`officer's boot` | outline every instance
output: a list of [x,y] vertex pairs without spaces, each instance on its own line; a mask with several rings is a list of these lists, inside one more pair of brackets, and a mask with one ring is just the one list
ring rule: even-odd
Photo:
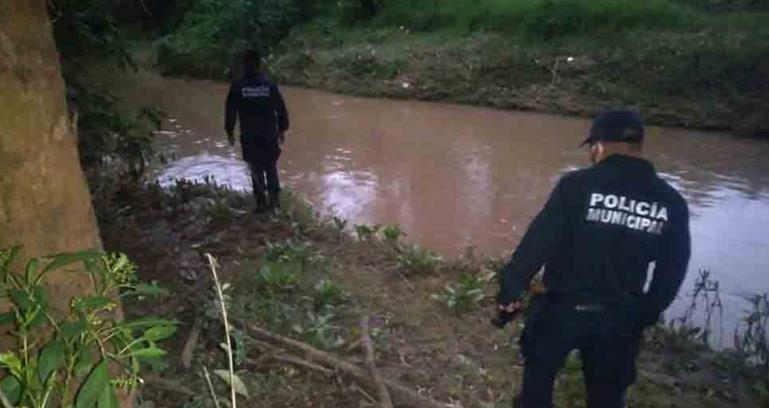
[[256,202],[256,208],[255,212],[258,213],[263,213],[267,211],[268,207],[268,203],[264,193],[265,192],[254,190],[254,194]]
[[280,195],[279,191],[271,191],[268,195],[268,207],[269,211],[274,212],[281,207],[280,204],[279,193]]

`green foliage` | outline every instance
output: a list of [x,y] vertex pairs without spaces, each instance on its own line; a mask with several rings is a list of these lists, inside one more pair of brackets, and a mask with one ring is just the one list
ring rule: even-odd
[[[7,372],[0,386],[13,405],[43,407],[52,406],[75,407],[117,407],[115,388],[134,389],[139,383],[139,371],[143,362],[163,357],[166,353],[156,343],[173,335],[176,329],[174,322],[151,317],[134,320],[117,320],[114,311],[118,306],[117,297],[149,295],[159,293],[156,285],[142,285],[136,278],[134,265],[123,255],[92,251],[58,255],[48,258],[30,260],[22,273],[12,272],[12,263],[18,252],[16,248],[0,251],[0,297],[10,299],[11,310],[3,315],[3,321],[12,324],[17,347],[0,354],[0,367]],[[74,265],[81,263],[93,284],[92,291],[69,299],[69,310],[64,314],[50,310],[45,283],[46,274]],[[121,368],[112,375],[106,368],[113,365]]]
[[392,245],[397,247],[400,239],[406,235],[400,225],[386,225],[381,231],[382,235],[386,241]]
[[286,291],[294,288],[297,282],[299,274],[295,267],[295,264],[282,262],[268,262],[259,269],[258,276],[258,281],[266,288],[273,291]]
[[434,296],[434,298],[438,299],[445,303],[449,308],[456,311],[467,310],[475,306],[484,299],[487,283],[488,282],[479,276],[468,274],[462,274],[459,278],[457,284],[453,286],[447,286],[443,294]]
[[239,57],[246,48],[253,48],[262,51],[265,57],[270,49],[289,32],[290,28],[310,15],[315,2],[305,0],[196,0],[174,31],[159,42],[158,63],[166,73],[183,74],[216,78],[225,78],[230,68],[239,64]]
[[269,242],[267,252],[264,259],[269,262],[275,262],[292,263],[297,262],[303,264],[305,264],[313,258],[318,253],[310,242],[288,239],[288,240],[275,244]]
[[[751,295],[747,299],[751,307],[746,313],[743,319],[743,327],[735,333],[735,347],[745,355],[753,357],[756,363],[762,367],[765,371],[769,372],[769,293]],[[769,382],[763,386],[769,386]]]
[[335,332],[336,327],[331,322],[335,316],[329,312],[318,314],[308,311],[304,325],[296,324],[292,327],[293,331],[301,338],[314,346],[325,349],[332,347],[338,343],[339,339]]
[[94,57],[123,66],[133,66],[133,62],[128,52],[125,40],[121,35],[114,17],[117,1],[113,0],[50,0],[48,3],[52,20],[57,48],[61,55],[65,71],[65,77],[69,77],[82,67],[87,57]]
[[435,272],[440,263],[442,258],[431,250],[422,248],[417,245],[409,245],[401,250],[397,257],[399,267],[410,274],[423,274]]
[[152,108],[143,108],[134,116],[125,116],[118,113],[116,98],[104,88],[86,76],[95,59],[105,64],[112,64],[122,69],[133,68],[134,64],[128,51],[127,43],[121,34],[114,17],[117,1],[111,0],[52,0],[48,2],[63,74],[67,89],[67,101],[77,120],[79,146],[83,165],[88,169],[98,169],[108,164],[118,168],[120,172],[135,179],[140,177],[152,153],[150,132],[160,127],[161,114]]
[[76,109],[78,117],[78,136],[81,161],[85,168],[98,170],[107,167],[117,170],[121,175],[125,175],[137,180],[142,176],[153,154],[152,141],[153,131],[160,128],[163,115],[154,108],[144,107],[132,118],[118,112],[118,99],[103,88],[85,83],[81,78],[73,77],[67,81],[69,104]]
[[348,296],[343,286],[342,285],[327,279],[322,279],[316,284],[315,289],[314,298],[315,310],[325,310],[341,304],[345,302]]
[[439,29],[486,30],[521,33],[538,38],[550,38],[572,35],[622,32],[636,28],[661,29],[681,27],[689,21],[693,11],[677,2],[666,0],[635,1],[631,0],[534,0],[520,1],[498,0],[455,0],[451,1],[429,0],[408,1],[397,0],[385,3],[375,20],[378,24],[390,26],[404,26],[412,30],[431,31]]
[[359,241],[365,241],[370,240],[376,237],[377,233],[382,229],[382,225],[373,225],[359,224],[355,226],[355,231]]

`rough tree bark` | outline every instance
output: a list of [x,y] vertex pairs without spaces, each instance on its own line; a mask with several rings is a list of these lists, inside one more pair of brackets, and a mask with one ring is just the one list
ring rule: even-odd
[[[46,7],[46,0],[0,0],[0,248],[21,245],[22,260],[15,265],[21,266],[27,258],[86,249],[101,249],[101,243],[89,193],[78,157],[76,134],[66,106],[64,82],[61,76],[58,56]],[[75,270],[61,270],[46,276],[50,303],[55,309],[66,310],[70,297],[89,289],[90,282],[86,275]],[[12,347],[11,339],[0,335],[0,351]]]
[[[21,245],[24,258],[101,247],[98,231],[88,189],[79,163],[76,135],[66,107],[64,83],[61,76],[58,58],[47,13],[45,0],[1,0],[0,5],[0,247]],[[50,275],[51,300],[60,300],[83,290],[88,281],[82,274],[67,272]]]

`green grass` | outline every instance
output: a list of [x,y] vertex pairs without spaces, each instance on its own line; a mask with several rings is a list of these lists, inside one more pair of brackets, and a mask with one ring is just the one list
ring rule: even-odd
[[412,1],[397,0],[385,3],[381,12],[374,20],[377,25],[401,26],[416,31],[432,31],[438,29],[487,30],[525,34],[529,36],[550,38],[571,35],[623,32],[637,28],[656,29],[682,28],[700,18],[702,13],[680,2],[665,0],[498,0],[422,0]]

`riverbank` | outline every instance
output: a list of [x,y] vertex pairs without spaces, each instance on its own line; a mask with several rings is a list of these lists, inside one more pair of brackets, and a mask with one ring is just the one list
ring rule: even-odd
[[381,2],[342,0],[335,6],[327,5],[306,11],[304,19],[287,16],[277,38],[252,29],[263,20],[250,21],[242,12],[240,3],[220,3],[218,10],[201,4],[179,17],[181,22],[157,42],[159,67],[164,74],[224,79],[235,62],[240,48],[249,45],[271,50],[265,58],[273,77],[280,83],[364,96],[427,100],[585,116],[589,117],[606,107],[623,106],[639,109],[651,124],[678,127],[728,131],[745,136],[769,136],[769,90],[764,79],[769,75],[769,10],[764,2],[748,0],[701,1],[697,0],[661,0],[638,2],[624,0],[499,2],[494,0],[437,2],[430,0]]
[[[256,325],[307,343],[362,367],[359,321],[362,313],[368,314],[378,358],[376,363],[383,376],[421,394],[456,407],[509,407],[522,370],[518,349],[510,336],[521,328],[493,329],[487,321],[493,308],[494,274],[500,262],[468,255],[446,261],[402,242],[396,227],[377,232],[335,218],[321,219],[301,200],[289,195],[279,216],[254,216],[251,198],[210,185],[181,182],[169,189],[128,184],[102,186],[96,205],[105,248],[126,253],[138,264],[142,280],[157,280],[175,295],[151,307],[152,313],[179,320],[181,331],[168,350],[176,350],[153,372],[147,372],[148,384],[140,397],[159,406],[212,406],[202,371],[226,367],[226,355],[220,347],[222,332],[203,253],[211,253],[219,259],[222,279],[226,282],[230,319]],[[760,407],[762,383],[731,354],[716,354],[686,337],[659,328],[648,333],[639,363],[639,384],[629,392],[630,407]],[[342,374],[286,360],[283,355],[250,338],[248,328],[237,322],[232,335],[236,344],[236,370],[248,390],[250,402],[269,407],[330,407],[371,405],[371,391]],[[556,398],[560,407],[582,407],[583,393],[578,360],[571,358],[557,385]],[[129,303],[124,306],[129,316],[150,312],[145,306]],[[227,395],[224,382],[213,383],[220,396]]]
[[623,106],[639,109],[651,124],[678,127],[730,131],[740,135],[765,136],[769,130],[769,96],[758,73],[769,72],[764,56],[769,55],[769,34],[758,32],[646,32],[618,37],[574,38],[540,41],[492,33],[416,33],[403,29],[359,29],[344,31],[331,25],[313,24],[295,29],[267,61],[275,79],[282,83],[355,95],[454,102],[508,109],[541,111],[590,117],[606,107]]

